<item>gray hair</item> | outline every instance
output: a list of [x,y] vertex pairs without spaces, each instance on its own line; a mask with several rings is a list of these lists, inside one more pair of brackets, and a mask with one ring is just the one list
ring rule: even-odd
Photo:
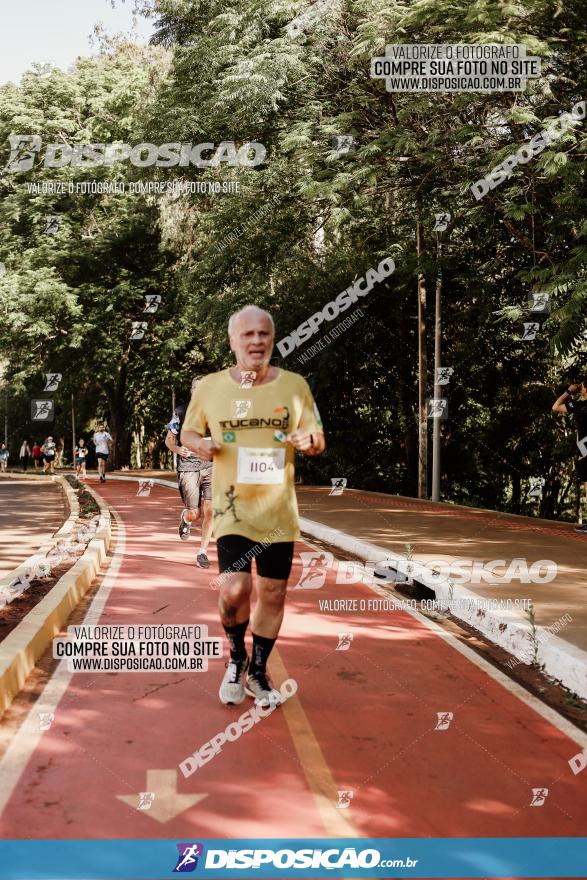
[[249,310],[255,310],[268,318],[270,322],[273,334],[275,336],[275,325],[271,314],[265,310],[253,304],[250,304],[245,306],[230,316],[228,324],[228,332],[229,336],[233,334],[237,321],[241,315]]

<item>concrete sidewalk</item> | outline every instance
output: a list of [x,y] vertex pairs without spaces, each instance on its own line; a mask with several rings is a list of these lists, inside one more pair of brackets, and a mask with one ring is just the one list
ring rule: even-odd
[[60,528],[68,514],[63,494],[58,484],[52,481],[50,477],[32,478],[32,474],[25,476],[10,474],[0,476],[0,576],[11,571],[33,554]]

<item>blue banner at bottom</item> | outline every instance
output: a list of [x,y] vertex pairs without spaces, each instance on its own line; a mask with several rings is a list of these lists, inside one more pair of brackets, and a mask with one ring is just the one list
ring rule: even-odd
[[250,839],[150,840],[0,841],[1,880],[158,880],[184,875],[221,880],[244,878],[338,878],[414,878],[577,878],[587,878],[587,837],[566,838],[336,839]]

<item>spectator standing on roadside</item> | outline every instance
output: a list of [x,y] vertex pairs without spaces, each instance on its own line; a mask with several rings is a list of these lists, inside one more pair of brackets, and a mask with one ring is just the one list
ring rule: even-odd
[[[578,483],[583,483],[587,496],[587,375],[580,382],[571,384],[568,388],[555,402],[552,407],[552,411],[558,414],[574,416],[576,431],[576,478]],[[575,528],[575,532],[583,535],[587,534],[587,523],[582,523]],[[572,396],[579,391],[580,397],[577,401]]]
[[5,443],[0,443],[0,471],[4,473],[7,471],[7,467],[9,455],[9,452],[7,448]]
[[26,438],[22,443],[19,454],[21,469],[26,472],[28,468],[28,465],[31,454],[31,449]]

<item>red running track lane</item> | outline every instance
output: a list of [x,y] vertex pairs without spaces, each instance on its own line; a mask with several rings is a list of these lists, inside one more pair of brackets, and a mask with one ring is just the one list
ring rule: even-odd
[[[567,762],[581,746],[418,619],[404,611],[341,613],[319,611],[319,600],[339,598],[374,599],[376,595],[364,585],[335,586],[331,572],[321,590],[292,589],[272,671],[277,684],[287,675],[297,681],[300,693],[186,780],[178,771],[178,793],[206,796],[164,823],[118,799],[156,788],[147,784],[147,770],[176,770],[179,763],[252,705],[222,707],[216,696],[225,661],[211,661],[207,673],[151,673],[75,674],[56,709],[52,728],[42,734],[3,812],[2,834],[7,839],[311,837],[315,836],[430,837],[580,836],[587,813],[586,777],[573,775]],[[183,544],[177,536],[178,502],[173,492],[157,485],[149,497],[136,497],[137,483],[109,481],[99,492],[118,511],[126,530],[126,552],[100,622],[107,624],[201,623],[209,626],[211,636],[222,635],[216,612],[217,593],[209,587],[217,569],[206,572],[194,567],[198,536]],[[335,809],[337,789],[355,792],[349,810]],[[455,715],[447,731],[435,730],[438,711]],[[350,650],[337,652],[338,632],[353,632]],[[542,807],[531,807],[533,787],[550,791]],[[297,555],[291,583],[296,584],[302,566]]]

